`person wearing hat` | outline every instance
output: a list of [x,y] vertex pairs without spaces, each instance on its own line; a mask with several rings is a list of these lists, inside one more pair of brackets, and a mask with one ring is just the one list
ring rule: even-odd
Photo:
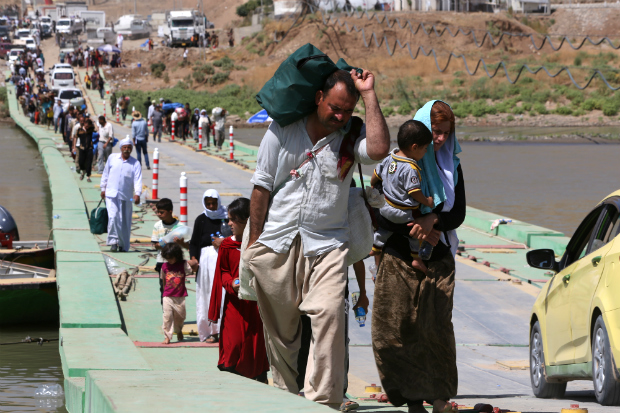
[[156,105],[151,118],[153,130],[153,137],[154,141],[161,142],[161,139],[163,127],[163,121],[164,115],[161,108],[161,105]]
[[101,178],[101,198],[105,200],[108,213],[108,234],[106,244],[111,246],[111,251],[128,251],[132,221],[132,200],[136,205],[139,203],[142,190],[142,177],[140,164],[131,154],[133,144],[132,139],[128,136],[120,142],[121,153],[114,153],[109,156]]
[[133,111],[132,115],[133,119],[132,126],[132,136],[136,149],[137,155],[137,159],[141,166],[142,160],[142,153],[144,154],[145,162],[148,170],[150,168],[147,148],[148,134],[149,134],[148,127],[146,120],[144,119],[139,111]]

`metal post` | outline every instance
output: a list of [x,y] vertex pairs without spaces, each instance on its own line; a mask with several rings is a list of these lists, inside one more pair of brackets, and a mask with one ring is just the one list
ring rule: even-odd
[[188,221],[187,198],[187,180],[186,173],[182,171],[180,179],[180,221],[182,225],[187,225]]
[[233,161],[234,159],[234,151],[233,134],[234,136],[233,130],[233,126],[231,125],[229,130],[230,148],[230,156],[229,161]]
[[158,182],[159,160],[159,153],[158,148],[155,148],[153,155],[153,169],[152,192],[152,198],[155,199],[159,199],[158,194]]

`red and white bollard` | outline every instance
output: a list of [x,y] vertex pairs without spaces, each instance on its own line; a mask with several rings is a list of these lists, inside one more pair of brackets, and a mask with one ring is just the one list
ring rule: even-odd
[[186,226],[188,222],[187,199],[187,180],[186,173],[182,171],[180,179],[180,223]]
[[116,122],[119,123],[120,123],[120,110],[118,104],[116,107]]
[[229,131],[230,149],[230,155],[229,160],[232,161],[234,160],[234,150],[233,127],[231,124]]
[[199,137],[199,141],[198,150],[202,150],[203,140],[202,123],[199,123],[198,131],[199,131],[198,135]]
[[152,191],[152,199],[159,199],[158,194],[158,181],[159,159],[159,153],[158,148],[155,148],[153,155],[153,168]]
[[103,104],[103,116],[106,117],[106,103],[104,99]]
[[148,119],[147,123],[147,127],[150,132],[153,133],[154,131],[152,127],[152,124],[151,119]]
[[171,141],[174,141],[175,139],[175,122],[173,119],[171,122]]

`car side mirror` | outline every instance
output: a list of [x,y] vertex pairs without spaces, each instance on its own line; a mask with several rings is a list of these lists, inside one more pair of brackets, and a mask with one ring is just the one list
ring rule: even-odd
[[527,252],[526,257],[527,262],[531,267],[539,269],[548,270],[552,270],[558,273],[559,269],[558,264],[555,258],[555,252],[551,249],[538,249]]

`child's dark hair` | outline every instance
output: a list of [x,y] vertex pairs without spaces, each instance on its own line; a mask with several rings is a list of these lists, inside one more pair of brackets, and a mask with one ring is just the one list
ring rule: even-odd
[[176,263],[182,262],[184,259],[184,255],[182,249],[176,242],[166,243],[162,249],[161,254],[163,258],[167,260],[173,258],[176,260]]
[[159,210],[172,211],[173,209],[173,204],[171,200],[167,198],[161,198],[156,204],[156,209]]
[[417,144],[419,146],[423,146],[432,143],[432,134],[422,122],[415,120],[409,120],[400,126],[397,136],[397,141],[399,148],[410,148],[413,144]]
[[229,218],[236,222],[245,222],[249,218],[250,212],[250,200],[246,198],[241,197],[234,200],[228,207],[228,212]]

